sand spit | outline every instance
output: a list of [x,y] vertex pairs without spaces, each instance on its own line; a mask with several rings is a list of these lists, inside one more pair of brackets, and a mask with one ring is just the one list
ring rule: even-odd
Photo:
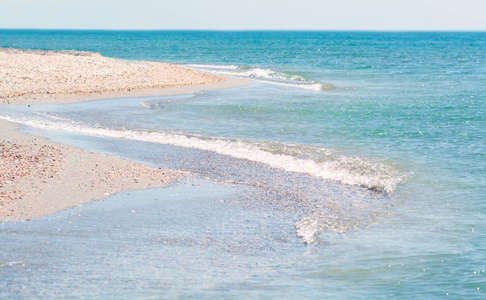
[[[16,125],[0,119],[0,220],[29,219],[46,215],[87,202],[104,198],[113,193],[131,189],[141,189],[165,186],[172,181],[185,176],[182,172],[157,169],[122,159],[85,151],[77,148],[53,143],[45,139],[22,134],[16,131]],[[0,104],[13,105],[42,104],[47,103],[59,104],[111,98],[128,97],[159,96],[190,93],[207,89],[232,88],[248,84],[248,80],[218,76],[203,73],[166,63],[123,60],[103,57],[96,53],[73,51],[61,51],[57,52],[32,50],[0,49]]]
[[131,189],[141,189],[166,186],[172,181],[185,176],[181,172],[158,169],[123,159],[90,152],[73,147],[60,145],[38,137],[31,136],[17,132],[15,124],[0,120],[0,195],[0,220],[29,219],[46,215],[74,206],[95,200],[99,200],[113,193]]
[[[104,57],[97,53],[73,51],[46,51],[34,50],[0,49],[0,104],[31,104],[60,102],[64,103],[103,98],[107,95],[111,97],[121,96],[120,92],[127,92],[190,86],[219,83],[224,82],[224,77],[198,72],[171,64],[158,62],[124,60]],[[62,100],[70,95],[76,95],[70,99]],[[129,96],[139,96],[135,93]]]

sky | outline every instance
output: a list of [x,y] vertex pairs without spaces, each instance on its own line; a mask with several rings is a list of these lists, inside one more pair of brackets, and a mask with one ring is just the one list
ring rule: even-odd
[[377,30],[383,31],[418,30],[463,30],[486,31],[486,0],[307,0],[139,0],[0,0],[0,28],[86,29],[199,29],[222,30],[263,30],[267,29],[288,30]]

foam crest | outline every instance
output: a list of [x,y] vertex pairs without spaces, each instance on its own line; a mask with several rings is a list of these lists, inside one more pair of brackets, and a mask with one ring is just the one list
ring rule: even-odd
[[[157,131],[137,131],[121,129],[119,130],[89,127],[75,123],[59,122],[43,119],[14,118],[7,116],[3,118],[13,122],[21,123],[30,126],[47,129],[74,132],[88,135],[115,138],[120,138],[145,142],[159,143],[210,151],[220,154],[267,164],[272,167],[291,172],[303,173],[320,178],[338,181],[346,184],[362,186],[377,191],[389,193],[393,192],[397,184],[401,182],[406,178],[406,174],[400,172],[392,165],[377,161],[369,160],[363,158],[332,155],[328,158],[315,154],[311,154],[295,146],[281,144],[279,151],[273,151],[265,144],[235,139],[230,139],[207,137],[193,135],[175,134]],[[319,150],[327,153],[329,150]]]
[[21,261],[12,261],[14,262],[9,262],[1,264],[0,263],[0,268],[3,267],[7,267],[19,265],[26,266],[31,264]]
[[325,88],[328,86],[330,85],[325,85],[318,83],[304,83],[301,84],[297,83],[291,83],[275,82],[271,82],[274,84],[285,86],[293,87],[298,88],[316,91],[322,91],[329,90]]
[[205,65],[188,65],[188,67],[221,75],[245,78],[257,80],[279,85],[317,91],[326,91],[334,88],[334,86],[330,84],[325,84],[320,82],[308,80],[303,76],[301,75],[284,72],[280,72],[269,69],[247,67],[227,66]]

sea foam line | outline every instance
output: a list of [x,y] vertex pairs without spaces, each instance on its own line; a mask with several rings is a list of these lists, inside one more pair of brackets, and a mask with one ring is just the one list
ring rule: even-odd
[[209,72],[220,75],[221,75],[253,79],[263,81],[268,83],[304,89],[318,91],[329,90],[335,87],[330,84],[324,84],[319,82],[309,81],[300,75],[290,74],[283,72],[274,71],[270,69],[254,68],[242,68],[231,65],[186,65],[188,67]]
[[144,142],[150,142],[210,151],[220,154],[242,159],[263,163],[272,167],[291,172],[298,172],[325,179],[338,181],[346,184],[362,186],[373,190],[391,193],[399,183],[405,179],[404,175],[389,169],[389,166],[360,158],[341,156],[336,160],[323,163],[310,159],[297,157],[286,154],[279,154],[263,150],[256,145],[246,141],[217,138],[206,138],[161,132],[144,132],[128,130],[119,130],[81,126],[75,123],[48,122],[44,119],[15,118],[8,116],[0,116],[6,120],[38,128],[79,133],[86,135],[114,138],[119,138]]

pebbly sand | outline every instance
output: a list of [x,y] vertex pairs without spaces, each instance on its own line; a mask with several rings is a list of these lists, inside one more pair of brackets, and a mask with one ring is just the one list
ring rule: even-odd
[[[50,214],[67,208],[103,198],[111,194],[125,190],[167,186],[172,181],[182,178],[187,175],[177,171],[162,170],[122,159],[86,151],[74,147],[57,144],[42,138],[30,136],[16,131],[18,126],[0,119],[0,220],[30,219]],[[182,94],[204,89],[229,88],[247,84],[246,80],[222,77],[198,72],[171,64],[139,61],[128,61],[104,57],[95,53],[71,51],[60,52],[7,49],[0,49],[0,104],[13,105],[51,103],[59,104],[110,98]]]

